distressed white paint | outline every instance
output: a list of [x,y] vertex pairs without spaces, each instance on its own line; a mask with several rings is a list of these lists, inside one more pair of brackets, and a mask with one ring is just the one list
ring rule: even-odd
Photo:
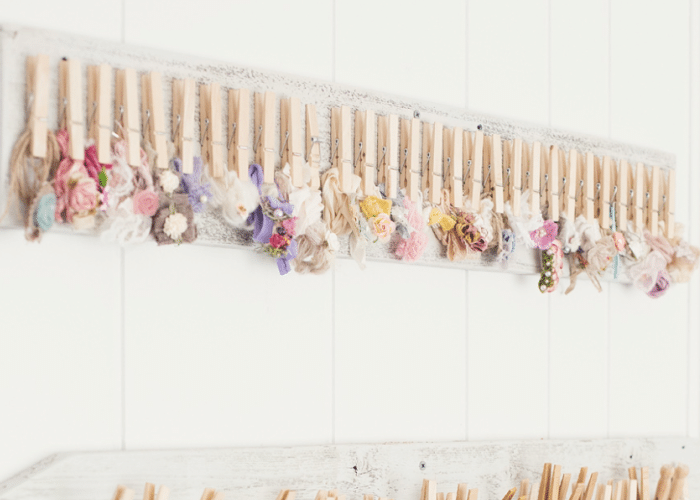
[[[52,456],[4,483],[0,483],[0,500],[91,500],[109,497],[117,484],[123,484],[140,492],[145,482],[168,485],[173,500],[196,498],[206,486],[224,491],[226,497],[239,500],[270,500],[282,489],[294,489],[301,500],[309,500],[321,489],[337,488],[351,500],[356,500],[367,494],[405,500],[419,498],[422,479],[436,480],[440,491],[456,491],[458,483],[465,482],[472,488],[478,488],[480,500],[498,500],[512,487],[519,486],[521,480],[538,481],[545,461],[560,464],[575,477],[581,465],[589,467],[589,472],[599,471],[599,483],[626,478],[628,467],[648,466],[655,486],[661,465],[676,462],[687,463],[694,472],[700,468],[700,442],[696,440],[673,439],[577,441],[536,441],[487,443],[397,444],[175,451],[147,451],[80,453]],[[689,498],[697,498],[700,493],[698,482],[691,482]]]

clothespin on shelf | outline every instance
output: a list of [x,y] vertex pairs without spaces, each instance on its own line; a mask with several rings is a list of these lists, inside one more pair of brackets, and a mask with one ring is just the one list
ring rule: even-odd
[[511,141],[504,142],[504,150],[505,184],[504,197],[505,201],[509,202],[514,216],[519,216],[522,193],[522,169],[523,147],[521,139],[516,138]]
[[87,100],[88,118],[88,137],[93,140],[95,144],[99,162],[103,164],[111,164],[111,136],[113,127],[111,119],[111,83],[112,69],[110,65],[103,64],[87,67],[87,86],[88,96]]
[[494,205],[494,212],[503,214],[504,208],[503,179],[503,171],[502,142],[500,136],[496,134],[492,136],[486,136],[485,141],[484,156],[485,173],[486,177],[483,185],[485,193],[491,194]]
[[311,175],[309,183],[309,187],[314,190],[320,189],[320,141],[317,115],[315,105],[307,104],[306,107],[306,162],[309,164]]
[[652,236],[658,236],[659,223],[660,199],[661,188],[660,167],[656,166],[652,166],[651,170],[648,173],[649,176],[647,180],[647,192],[644,196],[647,198],[646,211],[647,228],[649,229]]
[[514,487],[507,492],[503,499],[504,500],[511,500],[514,498],[517,491],[517,488]]
[[630,479],[629,481],[628,494],[628,499],[626,500],[641,500],[641,496],[638,493],[638,481],[635,479]]
[[274,183],[275,160],[274,155],[275,111],[275,93],[267,91],[263,93],[255,93],[254,99],[255,103],[254,123],[255,140],[254,144],[255,160],[263,169],[263,183]]
[[543,156],[545,166],[541,172],[541,204],[543,207],[542,199],[548,206],[548,218],[556,222],[559,220],[559,207],[560,185],[559,180],[560,176],[559,169],[559,153],[557,145],[551,145]]
[[351,126],[351,109],[347,106],[342,106],[331,109],[331,146],[332,152],[331,159],[332,167],[338,167],[339,175],[340,190],[344,193],[350,193],[352,189],[353,162],[352,155]]
[[559,490],[561,483],[561,465],[554,465],[552,469],[551,480],[549,487],[549,498],[557,498]]
[[598,202],[597,206],[599,225],[601,229],[610,229],[611,225],[610,214],[610,210],[612,187],[612,171],[614,167],[610,156],[604,156],[601,162],[596,159],[596,186]]
[[399,143],[398,139],[399,131],[399,123],[397,115],[389,115],[387,116],[379,116],[377,125],[378,129],[378,146],[377,150],[378,182],[379,184],[383,183],[385,187],[385,194],[387,198],[397,198],[399,187],[399,172],[398,163]]
[[194,120],[195,98],[195,84],[193,79],[184,79],[182,80],[174,80],[172,86],[173,97],[172,112],[172,120],[173,140],[177,154],[182,162],[182,171],[189,174],[193,172],[194,144]]
[[127,153],[127,163],[132,166],[139,166],[141,161],[140,148],[140,130],[137,79],[135,70],[131,68],[116,70],[115,91],[115,119],[118,126],[118,134],[123,137],[126,143]]
[[[648,467],[642,467],[640,471],[640,482],[641,496],[640,500],[650,500],[650,482],[649,471]],[[658,223],[657,225],[657,234],[658,232]],[[658,166],[653,168],[658,169]]]
[[560,188],[561,198],[561,211],[566,214],[568,220],[574,222],[576,215],[576,198],[578,190],[578,164],[579,156],[577,151],[571,150],[566,153],[560,149],[561,190]]
[[281,490],[277,497],[277,500],[294,500],[295,496],[296,496],[296,492],[292,490]]
[[221,491],[217,491],[211,488],[205,488],[202,495],[200,500],[223,500],[224,498],[224,493]]
[[[633,180],[632,196],[633,212],[633,220],[636,231],[642,231],[646,226],[645,214],[646,188],[646,170],[643,163],[637,163]],[[630,479],[638,479],[635,477],[630,477]]]
[[[443,129],[444,165],[444,182],[448,195],[448,203],[453,206],[459,208],[463,207],[463,140],[464,134],[461,128],[456,127],[451,130],[447,128]],[[465,498],[458,500],[467,500]]]
[[157,72],[150,72],[141,76],[142,94],[142,111],[144,127],[143,133],[156,153],[153,166],[157,169],[168,169],[167,137],[165,129],[165,118],[161,75]]
[[562,478],[559,489],[558,496],[558,500],[566,500],[566,497],[568,490],[571,478],[571,474],[567,473],[562,476]]
[[629,164],[625,159],[620,161],[619,169],[613,169],[613,175],[615,179],[614,184],[617,189],[613,191],[613,196],[615,205],[616,219],[616,224],[618,231],[627,231],[627,222],[629,215],[630,194],[631,180],[631,168]]
[[479,211],[482,191],[484,155],[484,134],[480,129],[473,133],[464,130],[463,139],[463,167],[466,171],[464,182],[464,190],[465,196],[469,198],[472,210]]
[[375,160],[377,152],[377,140],[376,123],[374,111],[370,110],[364,111],[356,110],[355,115],[355,174],[361,177],[361,190],[363,194],[368,195],[374,192],[376,184],[376,171]]
[[673,239],[675,236],[675,170],[668,170],[667,175],[661,175],[663,187],[662,204],[662,216],[665,223],[665,233],[668,240]]
[[301,108],[300,99],[293,97],[280,99],[280,127],[281,147],[280,151],[282,167],[286,164],[290,164],[290,175],[293,186],[301,188],[304,182],[302,147],[301,120]]
[[416,117],[408,119],[401,119],[400,150],[400,165],[401,187],[406,190],[406,195],[410,200],[414,202],[418,200],[418,192],[420,188],[420,176],[421,174],[419,156],[419,138],[420,132],[419,127],[420,121]]
[[443,150],[443,127],[441,123],[432,124],[425,122],[423,124],[423,157],[427,168],[423,170],[422,185],[422,191],[427,194],[427,199],[430,203],[439,204],[442,202]]
[[437,500],[437,489],[436,482],[428,479],[424,479],[422,485],[420,500]]
[[41,54],[36,56],[28,56],[26,63],[26,73],[27,99],[29,126],[31,133],[31,156],[45,159],[47,147],[48,115],[49,85],[49,60],[48,55]]
[[116,488],[112,498],[112,500],[133,500],[135,494],[134,490],[127,488],[122,485],[118,485]]
[[203,162],[209,166],[209,174],[216,179],[224,176],[224,155],[223,153],[224,147],[222,136],[222,113],[220,85],[218,83],[200,84],[200,140]]
[[167,500],[169,495],[169,490],[165,485],[161,485],[156,496],[155,491],[155,485],[151,483],[146,483],[144,490],[143,500]]
[[228,142],[228,169],[236,172],[240,180],[247,180],[250,161],[250,94],[248,89],[230,89],[228,95],[229,115],[229,122],[231,129]]
[[84,160],[84,142],[85,128],[83,107],[82,90],[81,63],[78,59],[60,60],[59,71],[59,95],[60,101],[59,128],[67,130],[69,135],[69,155],[75,160]]
[[585,156],[584,162],[580,164],[581,170],[579,177],[579,184],[581,186],[579,198],[579,214],[584,216],[589,223],[593,223],[595,219],[595,156],[588,151]]
[[328,499],[339,500],[345,500],[345,495],[340,495],[338,489],[328,490]]
[[531,216],[540,213],[540,194],[541,190],[540,183],[540,175],[542,159],[542,147],[540,142],[536,141],[531,146],[526,143],[523,143],[524,154],[523,157],[522,181],[523,189],[529,192],[528,206]]

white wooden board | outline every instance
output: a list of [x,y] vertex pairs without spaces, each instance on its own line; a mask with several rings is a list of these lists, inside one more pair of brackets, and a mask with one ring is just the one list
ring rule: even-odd
[[418,500],[423,479],[436,479],[439,491],[456,491],[458,482],[467,482],[470,488],[479,488],[479,500],[497,500],[523,479],[539,480],[544,462],[558,463],[575,478],[581,465],[600,473],[599,482],[626,478],[628,467],[648,466],[654,490],[660,467],[668,463],[682,462],[690,466],[690,498],[698,498],[700,493],[697,479],[700,468],[700,441],[683,439],[620,439],[592,441],[469,442],[433,444],[392,444],[171,451],[124,451],[59,454],[50,457],[15,477],[0,485],[0,500],[108,500],[118,483],[136,490],[139,499],[145,482],[167,485],[171,490],[171,500],[197,499],[205,487],[223,490],[228,500],[274,500],[280,489],[296,489],[298,499],[312,500],[319,489],[337,488],[351,500],[359,500],[365,493],[399,500]]
[[[418,112],[422,121],[438,121],[447,127],[459,126],[466,130],[474,130],[481,124],[486,134],[500,134],[504,140],[519,137],[528,142],[537,141],[567,150],[574,148],[583,153],[590,152],[600,156],[608,155],[615,159],[626,159],[632,164],[639,162],[668,169],[674,167],[675,158],[672,154],[542,126],[474,114],[463,109],[359,90],[351,87],[271,72],[239,67],[195,57],[130,46],[114,42],[85,38],[51,31],[6,25],[0,27],[0,51],[3,71],[0,77],[0,180],[0,204],[4,204],[7,194],[8,165],[11,150],[25,123],[25,63],[27,55],[49,54],[51,71],[49,126],[55,128],[58,116],[58,61],[64,57],[81,59],[84,72],[86,65],[108,63],[115,69],[130,67],[138,72],[159,71],[164,77],[165,117],[171,114],[171,79],[176,78],[192,78],[198,83],[218,82],[223,89],[248,88],[252,92],[275,91],[277,99],[292,96],[299,97],[303,104],[316,104],[321,140],[321,171],[330,166],[330,108],[343,105],[358,109],[373,109],[378,115],[395,114],[407,118]],[[252,233],[229,227],[215,210],[197,216],[199,233],[198,244],[252,246]],[[443,249],[436,239],[431,237],[428,247],[418,264],[505,272],[502,266],[491,263],[488,258],[454,263],[445,259]],[[520,248],[509,261],[507,272],[532,274],[539,272],[537,252]],[[380,245],[369,245],[367,252],[369,260],[395,260],[392,248]],[[222,117],[223,130],[228,131],[228,118],[225,111]],[[199,117],[195,115],[195,137],[199,137]],[[222,92],[222,109],[227,110],[227,94]],[[348,256],[347,243],[343,242],[341,255]],[[68,228],[53,228],[52,231],[72,231]],[[277,127],[276,137],[279,137],[279,113]],[[250,143],[254,143],[252,125]],[[84,77],[84,96],[87,91]],[[199,144],[194,151],[199,155]]]

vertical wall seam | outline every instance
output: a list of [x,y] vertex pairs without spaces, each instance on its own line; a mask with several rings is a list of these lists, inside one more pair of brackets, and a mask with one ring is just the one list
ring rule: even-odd
[[336,83],[336,31],[337,27],[336,16],[336,0],[333,0],[332,5],[332,23],[333,27],[332,32],[332,55],[333,53],[332,62],[332,81]]
[[[553,368],[552,363],[552,315],[551,294],[548,294],[547,299],[547,404],[547,439],[551,438],[551,425],[552,421],[551,410],[552,372]],[[547,20],[548,24],[548,77],[548,125],[551,129],[552,123],[552,1],[548,0],[548,16]]]
[[[691,366],[693,365],[692,340],[692,294],[690,284],[687,296],[687,337],[686,341],[687,345],[686,352],[687,359],[686,376],[686,436],[690,438],[691,434],[692,393],[691,395]],[[688,158],[692,171],[693,147],[693,77],[693,47],[694,41],[693,30],[694,26],[693,17],[693,0],[689,0],[688,5],[689,12],[688,21],[689,48],[688,75],[689,80],[688,99],[688,127],[689,140],[688,145]],[[692,236],[694,213],[689,210],[689,224],[688,241],[692,241]],[[688,190],[689,208],[692,204],[693,188],[693,183],[688,181]],[[689,177],[693,176],[689,171]]]
[[[612,393],[611,389],[612,373],[612,331],[611,327],[612,315],[612,297],[611,286],[608,284],[608,295],[607,300],[608,304],[607,319],[607,375],[606,428],[606,437],[610,438],[611,431],[610,427],[611,417],[611,399]],[[608,29],[608,94],[607,98],[608,128],[608,138],[610,139],[612,135],[612,5],[611,0],[607,0]]]
[[465,0],[465,41],[464,39],[465,47],[465,83],[464,81],[465,89],[465,104],[464,102],[465,109],[469,109],[469,80],[468,82],[469,74],[469,0]]
[[[465,440],[469,441],[470,437],[470,421],[469,417],[470,405],[469,376],[469,342],[470,338],[469,331],[469,274],[468,270],[464,270],[465,282],[465,351],[464,355],[465,377]],[[465,88],[465,109],[468,109],[469,103],[469,84],[468,80],[469,76],[469,0],[465,0],[465,17],[464,21],[465,31],[465,80],[464,84]]]
[[122,0],[122,13],[121,34],[121,42],[125,44],[126,38],[126,0]]
[[332,270],[332,290],[331,299],[332,303],[331,312],[332,325],[331,332],[331,361],[332,359],[331,374],[332,386],[331,403],[332,407],[331,414],[332,421],[331,425],[332,439],[332,444],[336,443],[336,357],[336,273],[335,266]]
[[126,295],[125,286],[125,251],[123,247],[120,247],[120,314],[121,318],[120,325],[121,347],[121,404],[122,410],[121,421],[121,446],[122,450],[126,450],[126,327],[125,323],[126,319],[126,314],[125,299]]

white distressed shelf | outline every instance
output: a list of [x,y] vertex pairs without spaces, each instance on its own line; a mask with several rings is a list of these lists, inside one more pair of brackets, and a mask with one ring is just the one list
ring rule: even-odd
[[700,440],[675,439],[631,439],[571,441],[477,442],[357,445],[194,450],[184,451],[116,451],[59,454],[50,457],[0,485],[0,500],[108,500],[119,483],[136,490],[139,499],[146,481],[170,487],[172,500],[198,499],[206,486],[225,491],[227,500],[273,500],[281,489],[296,489],[299,500],[312,500],[319,489],[339,488],[351,500],[361,500],[363,493],[401,500],[418,500],[423,479],[436,479],[439,491],[456,491],[458,482],[467,482],[470,488],[479,488],[479,500],[500,500],[508,489],[519,485],[522,479],[539,480],[544,462],[560,464],[576,478],[580,466],[589,466],[589,472],[600,472],[599,482],[626,478],[628,467],[649,466],[653,494],[661,466],[670,463],[684,463],[690,466],[690,498],[700,498],[700,490],[697,479],[700,468]]
[[[372,109],[379,115],[396,114],[402,117],[411,117],[417,110],[422,120],[430,122],[438,121],[447,127],[458,126],[466,130],[475,130],[480,123],[487,134],[500,134],[503,139],[520,138],[527,142],[539,141],[544,145],[555,145],[566,150],[574,148],[583,154],[590,152],[596,155],[660,166],[664,169],[673,169],[675,160],[672,154],[557,129],[475,114],[463,109],[360,90],[352,87],[227,64],[189,56],[44,30],[2,24],[0,28],[0,52],[2,60],[2,73],[0,77],[0,180],[0,206],[4,206],[7,195],[8,164],[13,145],[25,125],[25,64],[27,56],[41,53],[49,55],[51,68],[49,126],[55,129],[58,116],[58,62],[63,57],[80,59],[86,74],[85,66],[107,62],[115,68],[134,68],[137,72],[158,71],[163,75],[165,106],[165,116],[170,116],[172,104],[171,79],[176,78],[193,78],[198,84],[216,82],[223,88],[247,88],[253,91],[274,91],[278,98],[292,96],[299,97],[303,104],[316,104],[321,142],[321,172],[330,167],[330,108],[343,105],[356,109]],[[432,235],[428,247],[418,264],[434,266],[528,274],[538,273],[540,265],[535,251],[524,249],[516,250],[506,269],[485,259],[450,263],[444,256],[444,249]],[[196,218],[199,232],[198,244],[249,247],[253,245],[251,232],[232,229],[216,211],[209,211]],[[380,245],[370,245],[367,250],[368,260],[397,261],[391,248]],[[222,91],[222,110],[228,110],[227,93]],[[195,137],[199,137],[198,109],[195,118]],[[221,124],[228,135],[227,117],[225,112]],[[348,256],[347,244],[343,244],[340,255]],[[83,78],[83,94],[87,96],[87,83]],[[69,232],[69,228],[53,228],[52,231]],[[276,137],[279,137],[279,114],[277,114]],[[195,140],[195,154],[199,154],[199,143]],[[5,224],[17,225],[17,220]],[[624,275],[619,281],[626,282]]]

